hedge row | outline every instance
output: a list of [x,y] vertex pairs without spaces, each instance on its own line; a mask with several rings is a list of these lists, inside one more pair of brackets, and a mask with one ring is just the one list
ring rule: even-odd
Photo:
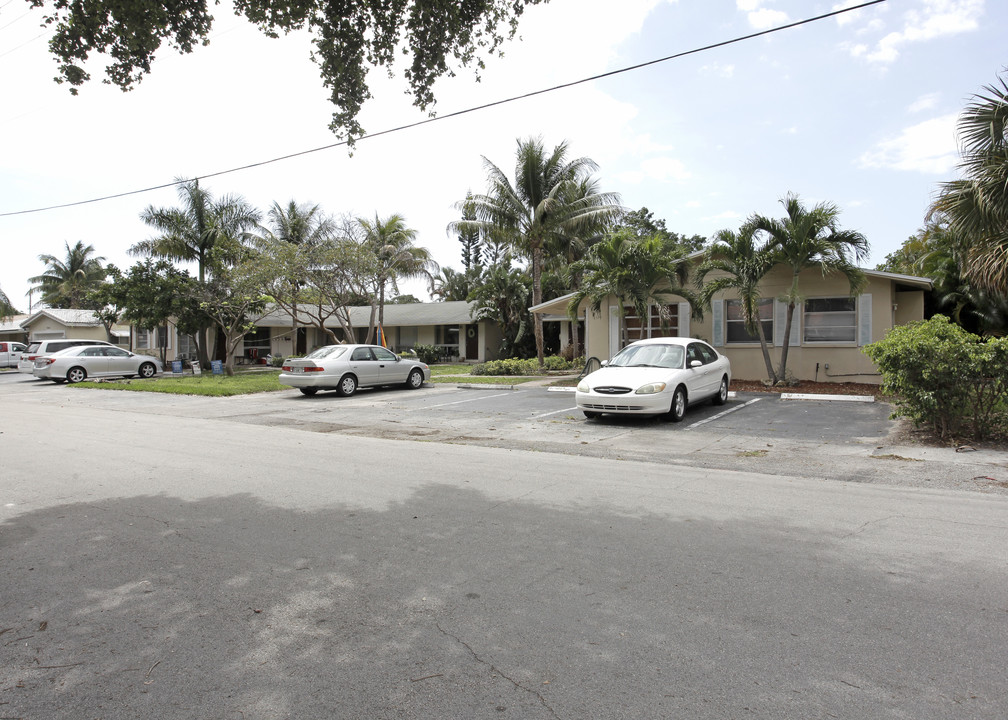
[[470,375],[511,376],[521,376],[536,375],[545,372],[565,371],[579,369],[583,363],[583,359],[579,358],[572,361],[567,360],[559,356],[549,356],[544,358],[544,364],[541,370],[536,359],[519,359],[515,358],[499,360],[492,360],[472,366]]

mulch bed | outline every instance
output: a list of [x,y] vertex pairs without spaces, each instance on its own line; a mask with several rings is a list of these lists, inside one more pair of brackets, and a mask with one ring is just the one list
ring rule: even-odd
[[782,393],[825,394],[844,395],[871,396],[882,399],[884,396],[879,385],[864,383],[831,383],[807,381],[799,381],[795,384],[769,387],[761,380],[747,380],[731,379],[731,390],[738,392]]

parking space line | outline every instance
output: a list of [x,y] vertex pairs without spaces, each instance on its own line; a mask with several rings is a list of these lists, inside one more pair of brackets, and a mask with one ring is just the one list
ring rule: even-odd
[[553,415],[562,413],[567,412],[577,411],[578,410],[577,406],[571,408],[567,408],[551,412],[533,416],[529,419],[537,419],[547,417]]
[[745,403],[737,407],[731,408],[721,412],[711,417],[692,424],[683,429],[690,430],[694,428],[716,420],[731,413],[742,409],[747,406],[760,401],[763,398],[756,398]]
[[474,397],[463,400],[426,406],[416,409],[428,409],[454,405],[497,397],[511,395],[510,391],[505,393],[498,393],[493,395]]

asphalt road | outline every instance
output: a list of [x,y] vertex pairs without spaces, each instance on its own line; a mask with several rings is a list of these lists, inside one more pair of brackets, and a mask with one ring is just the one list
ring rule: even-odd
[[[1008,622],[1008,499],[977,482],[968,490],[927,488],[927,475],[983,473],[1004,480],[1004,457],[987,452],[963,457],[889,444],[885,407],[773,405],[778,400],[736,398],[725,408],[695,408],[680,425],[643,421],[584,422],[563,393],[441,389],[308,398],[288,393],[217,400],[80,390],[0,376],[0,718],[615,718],[1008,717],[1008,679],[1004,665]],[[894,466],[907,468],[917,485],[903,488],[885,480]]]

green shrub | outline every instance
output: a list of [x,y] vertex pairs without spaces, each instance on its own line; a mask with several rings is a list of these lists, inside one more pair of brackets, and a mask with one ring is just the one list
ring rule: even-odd
[[537,359],[529,359],[509,358],[500,360],[493,360],[474,365],[470,373],[472,375],[498,375],[507,376],[530,375],[539,374]]
[[273,367],[282,367],[285,358],[280,355],[271,355],[270,360],[270,365]]
[[487,361],[473,366],[470,372],[471,375],[482,375],[521,376],[544,374],[542,373],[579,369],[583,362],[580,358],[572,362],[558,356],[549,356],[544,358],[544,366],[540,368],[535,358],[525,359],[513,358]]
[[413,352],[415,353],[418,360],[429,365],[438,362],[440,359],[440,352],[438,348],[432,345],[417,344],[413,348]]
[[865,347],[864,351],[876,364],[883,376],[883,390],[896,396],[894,416],[906,416],[918,425],[929,426],[940,438],[967,437],[979,440],[1008,430],[1008,338],[986,340],[965,330],[939,315],[927,321],[896,327],[881,341]]

